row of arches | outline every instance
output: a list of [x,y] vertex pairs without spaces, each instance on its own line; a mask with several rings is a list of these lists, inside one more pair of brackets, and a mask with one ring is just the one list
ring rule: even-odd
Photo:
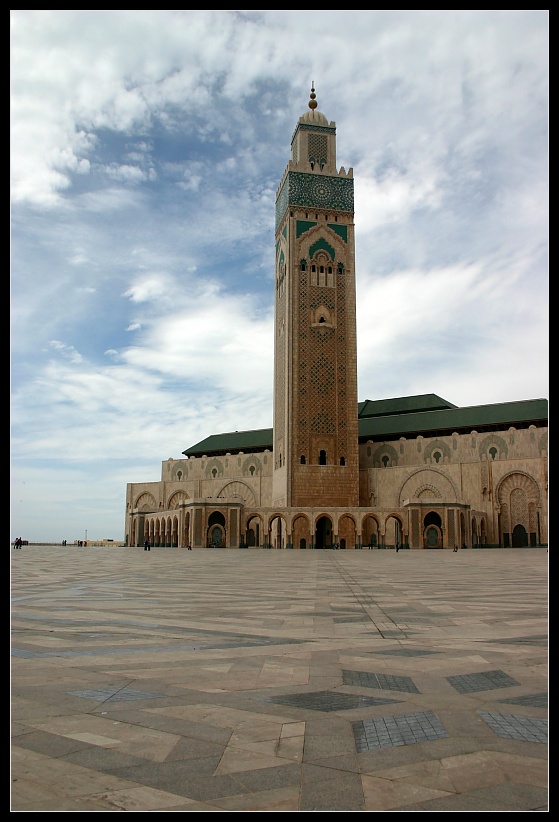
[[[405,548],[410,547],[408,534],[405,529],[404,518],[394,513],[383,519],[371,514],[365,516],[360,523],[350,513],[334,518],[326,513],[317,517],[313,523],[307,514],[296,514],[289,518],[280,513],[273,514],[265,519],[258,513],[247,515],[243,532],[233,535],[229,532],[227,519],[222,511],[216,510],[209,514],[200,547],[211,548],[233,547],[288,549],[360,549]],[[195,542],[191,529],[191,511],[179,513],[162,515],[152,514],[145,517],[143,527],[133,535],[132,544],[139,544],[147,539],[153,547],[185,547]],[[446,538],[442,519],[436,511],[430,511],[423,517],[421,544],[413,547],[430,548],[452,547]],[[470,540],[472,546],[484,545],[486,538],[485,519],[474,518],[471,523]],[[462,520],[460,544],[466,545],[466,526]]]
[[[366,517],[360,534],[352,517],[341,517],[337,533],[331,518],[327,514],[319,517],[312,532],[308,518],[301,516],[295,518],[292,525],[292,532],[288,532],[286,520],[280,515],[273,516],[266,527],[259,515],[254,515],[248,519],[245,531],[235,542],[235,546],[244,547],[322,549],[337,547],[341,549],[369,549],[418,547],[431,549],[451,547],[446,538],[440,514],[430,511],[423,519],[420,546],[411,546],[401,518],[395,515],[387,517],[383,529],[376,517]],[[132,535],[132,544],[141,544],[140,540],[148,540],[153,547],[185,547],[193,542],[190,533],[190,515],[186,514],[181,526],[181,519],[178,515],[152,516],[146,518],[142,536],[139,532]],[[203,547],[210,548],[231,547],[226,520],[222,512],[214,511],[208,519]],[[468,532],[463,522],[453,542],[457,547],[484,547],[487,543],[486,522],[484,518],[473,517]],[[539,544],[521,523],[517,523],[512,530],[504,535],[503,547],[522,547]]]
[[[498,503],[492,515],[472,511],[458,501],[458,492],[451,478],[443,478],[435,468],[428,471],[414,472],[402,485],[401,494],[410,493],[406,505],[387,514],[374,511],[374,498],[370,510],[362,509],[325,511],[317,516],[314,512],[289,509],[273,511],[257,506],[254,493],[246,484],[238,480],[227,483],[214,501],[206,498],[196,536],[191,525],[191,513],[197,507],[185,491],[172,491],[165,511],[149,491],[140,493],[131,512],[128,530],[129,544],[139,544],[145,533],[153,545],[183,545],[239,547],[322,548],[337,545],[348,548],[409,546],[413,548],[451,547],[455,545],[482,546],[490,543],[510,547],[541,545],[540,496],[538,484],[526,473],[517,471],[502,478],[496,489]],[[234,521],[222,512],[235,508]]]
[[[247,518],[246,529],[246,547],[254,547],[306,549],[326,549],[330,548],[351,549],[377,549],[410,547],[406,518],[399,514],[393,513],[383,518],[369,514],[360,519],[348,513],[335,518],[325,513],[315,519],[314,524],[307,515],[300,513],[289,519],[280,513],[269,516],[266,524],[258,513]],[[412,547],[445,547],[444,529],[441,517],[436,512],[424,517],[424,526],[420,544]]]

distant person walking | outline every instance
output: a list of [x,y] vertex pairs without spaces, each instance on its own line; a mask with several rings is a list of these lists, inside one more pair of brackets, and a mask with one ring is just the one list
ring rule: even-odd
[[459,546],[455,545],[453,550],[454,552],[458,552],[458,547]]
[[144,544],[144,550],[146,551],[150,551],[151,546],[150,545],[149,539],[146,539],[145,543]]

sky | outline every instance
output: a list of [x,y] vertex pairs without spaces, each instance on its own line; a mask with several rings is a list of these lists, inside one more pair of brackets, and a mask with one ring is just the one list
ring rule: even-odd
[[124,538],[126,483],[159,481],[162,463],[212,434],[272,427],[275,195],[291,153],[291,139],[314,82],[319,109],[337,128],[337,166],[354,169],[359,401],[434,393],[458,407],[548,398],[549,10],[433,10],[357,11],[11,10],[10,370],[11,538],[51,542]]

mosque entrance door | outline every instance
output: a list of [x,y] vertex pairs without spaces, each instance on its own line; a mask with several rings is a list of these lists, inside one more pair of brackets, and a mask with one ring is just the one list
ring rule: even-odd
[[332,548],[332,523],[328,517],[323,516],[316,522],[315,543],[315,548],[317,549]]

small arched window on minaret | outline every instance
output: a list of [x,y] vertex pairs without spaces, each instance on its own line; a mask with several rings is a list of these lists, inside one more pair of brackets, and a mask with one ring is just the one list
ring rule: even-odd
[[300,460],[300,464],[304,465],[305,463],[306,465],[306,459],[305,455],[301,455]]
[[326,465],[327,463],[327,459],[326,452],[325,450],[321,450],[319,454],[319,465]]
[[340,466],[345,466],[346,464],[345,457],[341,456],[343,457],[340,457]]

